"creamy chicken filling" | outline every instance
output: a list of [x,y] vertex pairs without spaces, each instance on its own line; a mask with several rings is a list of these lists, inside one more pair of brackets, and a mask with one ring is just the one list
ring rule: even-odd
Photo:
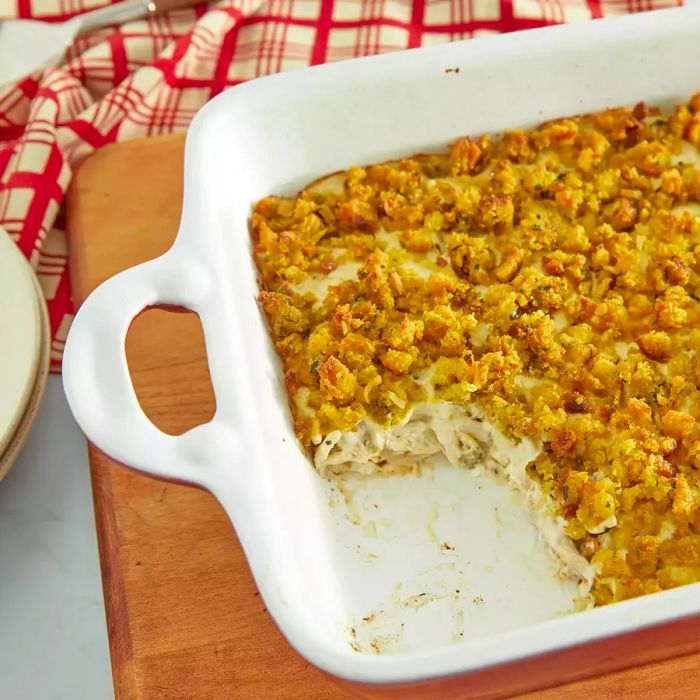
[[489,477],[508,484],[521,495],[545,546],[556,562],[562,576],[579,582],[579,599],[587,603],[594,576],[594,569],[578,551],[573,541],[566,535],[564,519],[556,515],[549,499],[527,473],[526,467],[538,454],[538,447],[531,440],[522,440],[517,444],[510,441],[475,406],[458,406],[445,401],[417,404],[399,424],[387,429],[367,419],[363,420],[354,431],[333,431],[320,440],[315,449],[314,462],[319,473],[325,476],[336,476],[350,471],[370,475],[402,472],[418,467],[431,457],[443,454],[453,466],[474,469]]

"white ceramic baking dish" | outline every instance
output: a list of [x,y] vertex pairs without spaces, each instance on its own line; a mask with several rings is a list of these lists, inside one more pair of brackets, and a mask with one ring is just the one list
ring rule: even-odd
[[[694,649],[700,644],[700,584],[582,613],[562,614],[571,591],[555,577],[522,510],[508,489],[441,465],[419,477],[347,481],[333,486],[318,478],[294,438],[279,369],[258,306],[247,224],[253,202],[267,193],[290,193],[314,178],[344,167],[440,148],[458,136],[532,125],[548,118],[644,100],[669,105],[700,89],[700,11],[680,9],[540,30],[356,60],[264,78],[232,89],[202,108],[187,137],[183,215],[176,243],[165,256],[121,273],[100,286],[81,307],[67,341],[63,371],[69,403],[86,436],[111,457],[154,476],[196,484],[212,491],[231,517],[270,613],[293,646],[313,664],[369,695],[453,697],[507,694]],[[179,304],[200,314],[218,409],[213,420],[177,438],[159,432],[141,412],[128,375],[123,342],[131,321],[145,306]]]

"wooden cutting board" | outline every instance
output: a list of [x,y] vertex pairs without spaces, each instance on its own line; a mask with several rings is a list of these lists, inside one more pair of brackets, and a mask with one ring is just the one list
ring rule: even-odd
[[[230,522],[212,495],[194,488],[158,481],[122,468],[90,445],[89,453],[115,691],[120,700],[202,699],[211,700],[342,700],[350,696],[299,657],[287,644],[265,610]],[[76,306],[100,283],[123,269],[165,253],[174,239],[180,215],[183,136],[173,135],[109,146],[90,156],[76,172],[68,198],[72,290]],[[213,416],[214,403],[199,320],[194,315],[152,310],[136,319],[127,338],[127,354],[136,392],[146,414],[164,431],[177,435]],[[523,695],[529,699],[562,700],[577,698],[697,698],[700,681],[700,653]]]

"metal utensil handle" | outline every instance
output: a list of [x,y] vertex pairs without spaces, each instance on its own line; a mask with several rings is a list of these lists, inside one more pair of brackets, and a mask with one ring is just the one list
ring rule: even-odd
[[123,1],[79,15],[74,20],[78,25],[78,35],[83,35],[101,27],[120,24],[149,15],[158,15],[173,10],[192,6],[201,3],[202,0],[123,0]]

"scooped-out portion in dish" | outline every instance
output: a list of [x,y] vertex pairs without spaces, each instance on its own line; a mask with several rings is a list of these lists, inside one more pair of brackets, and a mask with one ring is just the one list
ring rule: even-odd
[[456,467],[480,470],[521,493],[544,542],[563,575],[579,582],[580,607],[604,604],[700,580],[700,216],[700,92],[668,116],[644,104],[548,122],[533,130],[459,139],[445,154],[422,155],[334,174],[313,183],[294,198],[270,196],[256,203],[251,225],[261,290],[259,299],[283,368],[297,435],[323,476],[354,472],[383,474],[414,470],[433,455],[442,454]]

